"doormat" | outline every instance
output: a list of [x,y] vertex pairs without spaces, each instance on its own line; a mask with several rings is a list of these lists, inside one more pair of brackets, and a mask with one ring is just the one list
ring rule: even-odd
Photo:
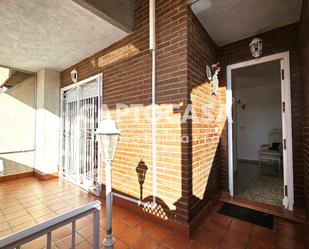
[[231,204],[227,203],[224,203],[222,207],[218,210],[219,213],[235,218],[254,224],[270,229],[273,229],[274,219],[273,215],[271,215],[261,212]]

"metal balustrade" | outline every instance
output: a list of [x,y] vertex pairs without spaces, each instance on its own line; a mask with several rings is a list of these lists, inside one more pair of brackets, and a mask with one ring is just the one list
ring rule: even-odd
[[47,244],[46,248],[51,249],[52,245],[52,232],[57,229],[62,227],[72,222],[72,233],[71,248],[74,249],[76,241],[76,221],[81,218],[93,213],[93,249],[99,249],[100,245],[100,217],[101,201],[93,201],[95,202],[88,203],[76,209],[71,211],[64,214],[59,215],[51,219],[39,224],[33,226],[27,229],[10,235],[1,239],[0,242],[0,248],[3,249],[14,249],[12,248],[20,249],[23,245],[32,241],[45,235],[47,236]]

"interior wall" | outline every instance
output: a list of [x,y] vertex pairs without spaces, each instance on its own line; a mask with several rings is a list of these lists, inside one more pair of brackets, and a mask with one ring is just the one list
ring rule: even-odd
[[0,165],[3,170],[6,169],[6,174],[11,174],[15,172],[23,172],[32,171],[34,166],[35,133],[35,117],[36,113],[35,106],[35,75],[21,82],[12,88],[3,93],[0,93],[0,132],[1,136],[0,143]]
[[[281,112],[281,91],[280,84],[266,86],[242,89],[236,90],[236,102],[241,99],[241,104],[237,104],[237,159],[251,160],[255,161],[259,161],[258,152],[262,144],[268,144],[268,136],[273,129],[277,128],[281,129],[282,125]],[[242,107],[243,103],[245,106],[244,110]]]

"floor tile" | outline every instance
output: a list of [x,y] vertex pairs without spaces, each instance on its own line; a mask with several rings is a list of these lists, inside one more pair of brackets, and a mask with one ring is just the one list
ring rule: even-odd
[[191,242],[191,240],[180,235],[174,235],[170,237],[165,241],[164,242],[164,246],[165,244],[168,248],[177,249],[186,249],[190,248]]
[[115,240],[114,249],[128,249],[129,247],[129,246],[125,244],[125,243],[120,240],[116,238]]
[[229,225],[232,220],[232,218],[228,216],[223,215],[219,213],[215,213],[209,218],[212,220],[216,221],[217,223],[221,223],[219,224],[226,226],[224,225]]
[[156,226],[152,231],[151,230],[150,236],[156,240],[157,242],[161,244],[164,241],[171,236],[173,236],[173,231],[167,228],[157,225]]
[[123,218],[123,222],[131,226],[134,226],[143,221],[143,218],[140,216],[138,216],[133,214],[128,216],[124,219]]
[[92,245],[87,242],[88,241],[84,241],[80,243],[76,246],[76,249],[93,249]]
[[0,232],[10,229],[10,227],[9,223],[5,222],[3,223],[1,223],[0,226]]
[[202,244],[198,242],[194,241],[192,241],[190,249],[210,249],[210,247],[205,244]]
[[34,249],[44,248],[47,244],[47,240],[46,236],[41,236],[43,237],[40,237],[28,243],[23,245],[22,248],[23,249],[32,249],[36,248]]
[[[279,218],[275,218],[275,229],[271,230],[220,214],[216,211],[222,204],[218,204],[201,225],[198,231],[190,240],[181,235],[146,218],[135,214],[124,208],[113,205],[113,234],[115,238],[115,249],[137,249],[141,248],[150,249],[154,248],[167,249],[263,249],[304,249],[302,225]],[[54,180],[41,182],[33,178],[10,182],[0,184],[0,237],[4,237],[16,231],[27,228],[37,223],[45,221],[61,213],[65,213],[85,203],[95,200],[95,196],[90,195],[77,187],[62,180]],[[93,228],[93,215],[91,214],[76,221],[76,238],[77,248],[92,248]],[[53,249],[71,248],[71,224],[52,232]],[[102,208],[100,214],[100,248],[103,248],[105,219],[104,200],[102,200]],[[46,244],[46,235],[26,245],[25,248],[44,248]],[[24,189],[19,189],[22,183]]]
[[268,243],[256,238],[250,238],[249,240],[248,249],[275,249],[277,248],[276,243]]
[[238,243],[234,243],[226,240],[221,240],[218,245],[217,249],[246,249],[246,245],[242,245]]
[[[136,241],[132,246],[133,249],[146,249],[144,248],[151,249],[157,249],[159,246],[158,242],[148,235],[144,235],[144,236]],[[179,247],[178,247],[179,249],[181,248]]]
[[270,244],[275,244],[276,242],[276,235],[274,231],[267,229],[266,228],[254,225],[252,229],[252,231],[251,236],[256,239],[266,242]]
[[[67,249],[71,248],[72,242],[72,236],[70,235],[66,237],[55,242],[54,243],[57,247],[59,249]],[[77,245],[85,240],[78,234],[76,234],[75,241],[75,245]]]
[[284,236],[289,238],[292,239],[302,242],[304,241],[304,237],[302,229],[299,226],[299,228],[287,226],[278,226],[278,230],[277,228],[278,234],[280,236]]
[[210,232],[203,230],[204,231],[199,231],[193,238],[193,240],[202,244],[206,245],[211,249],[216,249],[221,239],[217,236]]
[[146,219],[136,225],[135,227],[139,228],[140,229],[146,233],[150,233],[151,231],[155,229],[156,225],[155,223],[150,221]]
[[214,235],[221,237],[223,236],[227,228],[227,225],[224,225],[215,221],[211,219],[207,222],[206,223],[203,227],[203,229],[204,229],[212,233],[214,233]]
[[233,219],[229,227],[229,229],[237,231],[243,233],[243,234],[248,236],[251,232],[253,225],[247,222],[241,220],[235,219]]
[[125,223],[122,222],[117,220],[118,221],[113,222],[113,228],[112,226],[113,232],[114,235],[118,235],[123,232],[130,228],[130,226]]
[[89,237],[93,236],[93,224],[89,223],[91,224],[89,224],[86,226],[82,228],[77,230],[77,231],[84,239],[88,239]]
[[113,211],[112,209],[113,217],[115,217],[116,219],[123,220],[129,216],[130,214],[127,210],[117,207],[113,206]]
[[132,246],[135,243],[142,238],[143,234],[142,230],[134,228],[135,227],[130,227],[130,228],[125,231],[124,231],[117,236],[121,241],[125,241],[128,245]]
[[6,229],[8,230],[1,231],[0,234],[0,238],[6,237],[7,236],[11,234],[12,233],[14,232],[10,229]]
[[305,249],[304,244],[304,243],[298,241],[282,236],[278,236],[278,247],[279,247],[283,249]]
[[72,230],[70,225],[66,225],[57,229],[52,232],[52,240],[55,241],[55,242],[65,238],[70,235],[71,235]]
[[248,243],[249,237],[240,232],[232,230],[228,229],[230,230],[227,230],[223,237],[223,240],[228,241],[236,245],[240,248],[246,247],[247,243]]

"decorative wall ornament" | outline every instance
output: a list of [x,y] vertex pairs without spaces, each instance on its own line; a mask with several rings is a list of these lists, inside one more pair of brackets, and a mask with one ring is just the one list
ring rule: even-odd
[[78,73],[76,69],[73,69],[71,72],[71,78],[74,83],[77,83],[78,79]]
[[241,102],[243,101],[239,100],[236,102],[241,106],[242,110],[246,110],[245,109],[247,105],[247,104]]
[[218,63],[211,65],[211,69],[209,65],[206,66],[206,74],[210,84],[212,88],[212,93],[214,96],[218,96],[219,94],[219,82],[218,75],[221,69],[220,64]]
[[260,57],[262,55],[263,49],[263,42],[262,40],[258,38],[254,38],[251,42],[249,46],[251,52],[253,57],[256,58]]

